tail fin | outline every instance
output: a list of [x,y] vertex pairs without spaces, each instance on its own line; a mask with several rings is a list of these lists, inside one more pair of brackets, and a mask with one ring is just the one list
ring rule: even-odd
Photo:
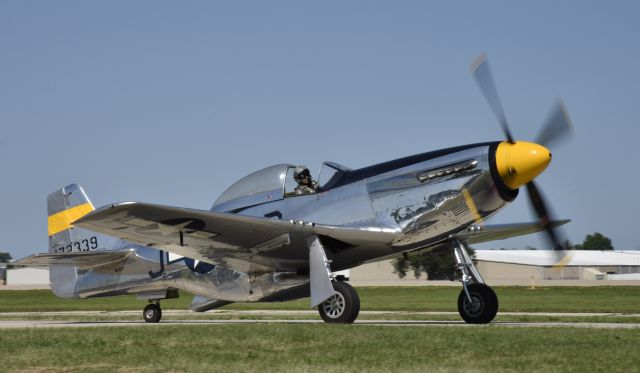
[[[82,251],[82,242],[74,231],[71,223],[94,210],[93,206],[82,188],[76,184],[72,184],[50,194],[47,199],[48,219],[49,251],[51,253],[73,252],[75,243],[75,251]],[[90,245],[85,248],[90,249]]]
[[[72,223],[87,214],[93,211],[94,207],[81,186],[75,184],[71,184],[50,194],[47,199],[48,219],[49,253],[74,253],[108,249],[113,249],[118,239],[98,234],[82,228],[74,228]],[[51,265],[50,270],[50,281],[53,292],[60,297],[77,297],[76,285],[78,276],[76,267],[71,265]]]

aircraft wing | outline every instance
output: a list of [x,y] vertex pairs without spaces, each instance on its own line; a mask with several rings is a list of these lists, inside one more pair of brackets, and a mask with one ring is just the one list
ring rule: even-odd
[[304,243],[306,237],[314,234],[328,236],[351,245],[361,245],[370,242],[390,242],[396,237],[396,232],[373,227],[350,228],[245,216],[234,214],[133,202],[126,202],[106,206],[91,213],[74,222],[73,225],[126,240],[137,244],[155,247],[176,254],[228,268],[244,271],[266,271],[275,268],[295,268],[302,261],[307,262],[309,253],[305,246],[305,250],[286,250],[292,239],[302,238],[296,241]]
[[[454,237],[472,244],[480,243],[489,241],[500,240],[517,236],[529,234],[543,231],[545,229],[543,225],[538,222],[531,222],[527,223],[521,223],[494,225],[478,226],[473,226],[464,231],[455,234]],[[570,222],[570,220],[557,220],[551,222],[551,226],[555,228]]]
[[45,267],[53,265],[69,265],[84,269],[92,268],[109,264],[125,259],[135,254],[135,250],[125,250],[123,251],[94,251],[74,253],[53,253],[35,254],[30,256],[10,263],[12,266]]

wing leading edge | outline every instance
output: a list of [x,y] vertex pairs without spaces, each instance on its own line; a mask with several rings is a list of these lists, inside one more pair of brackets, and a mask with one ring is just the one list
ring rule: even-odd
[[[357,246],[369,243],[391,243],[402,233],[377,227],[346,227],[262,218],[225,213],[133,202],[126,202],[105,206],[72,223],[77,226],[126,240],[141,245],[150,246],[180,255],[231,269],[248,272],[270,271],[280,268],[293,268],[308,261],[308,250],[287,250],[295,239],[306,247],[306,238],[312,235],[324,235]],[[508,238],[542,231],[545,227],[535,222],[474,227],[451,236],[472,244]],[[554,228],[566,224],[570,220],[559,220],[551,223]]]
[[352,245],[362,245],[370,242],[391,243],[399,232],[373,227],[341,227],[302,222],[277,220],[225,213],[132,202],[126,202],[106,206],[95,211],[74,222],[73,225],[126,240],[141,245],[150,246],[187,257],[218,265],[227,268],[250,272],[270,271],[276,268],[298,267],[301,262],[308,263],[308,250],[285,250],[295,240],[306,248],[306,237],[313,235],[324,235]]
[[[530,222],[526,223],[519,223],[495,225],[477,226],[470,227],[466,230],[456,233],[453,237],[467,242],[470,244],[474,244],[491,241],[504,239],[543,231],[547,228],[538,222]],[[570,222],[570,220],[567,219],[563,220],[550,221],[551,228],[556,228]]]

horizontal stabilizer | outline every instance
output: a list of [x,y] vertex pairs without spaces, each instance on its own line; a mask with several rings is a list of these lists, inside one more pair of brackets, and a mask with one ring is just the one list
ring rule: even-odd
[[35,254],[30,256],[10,263],[12,266],[37,267],[46,267],[54,265],[69,266],[75,266],[82,269],[87,269],[101,266],[113,263],[127,258],[135,254],[135,250],[131,249],[122,251],[102,251],[71,253],[43,253]]
[[[509,238],[533,233],[540,232],[545,230],[545,226],[537,222],[532,222],[528,223],[521,223],[494,225],[478,226],[471,226],[466,230],[453,235],[454,238],[468,242],[469,244],[473,244]],[[551,221],[550,225],[553,229],[570,222],[570,220],[558,220],[556,221]]]

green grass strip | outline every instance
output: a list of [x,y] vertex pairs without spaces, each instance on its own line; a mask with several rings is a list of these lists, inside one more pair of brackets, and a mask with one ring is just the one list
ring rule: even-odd
[[54,370],[92,372],[96,371],[137,372],[168,371],[311,371],[340,372],[364,371],[373,372],[433,371],[443,372],[476,371],[506,372],[511,371],[544,372],[555,371],[574,372],[635,371],[640,364],[637,348],[640,332],[633,330],[603,330],[560,328],[512,328],[489,326],[455,327],[432,327],[332,325],[251,324],[247,325],[172,326],[160,325],[67,329],[37,329],[5,330],[0,335],[2,369],[10,371],[20,370],[41,371]]
[[[603,287],[549,287],[532,289],[525,287],[495,287],[500,303],[500,311],[543,312],[609,312],[636,313],[640,312],[640,287],[629,287],[625,286],[615,287],[601,286]],[[460,291],[459,287],[428,287],[361,287],[357,289],[361,299],[362,310],[419,311],[457,311],[457,298]],[[49,290],[31,290],[29,291],[0,291],[0,312],[13,312],[91,310],[100,311],[129,310],[140,310],[146,305],[144,301],[137,300],[135,296],[124,296],[88,299],[62,299],[55,297]],[[309,310],[308,298],[299,301],[268,303],[238,303],[223,307],[225,309],[250,310],[254,309]],[[162,300],[162,309],[188,309],[192,296],[183,292],[179,299]]]

